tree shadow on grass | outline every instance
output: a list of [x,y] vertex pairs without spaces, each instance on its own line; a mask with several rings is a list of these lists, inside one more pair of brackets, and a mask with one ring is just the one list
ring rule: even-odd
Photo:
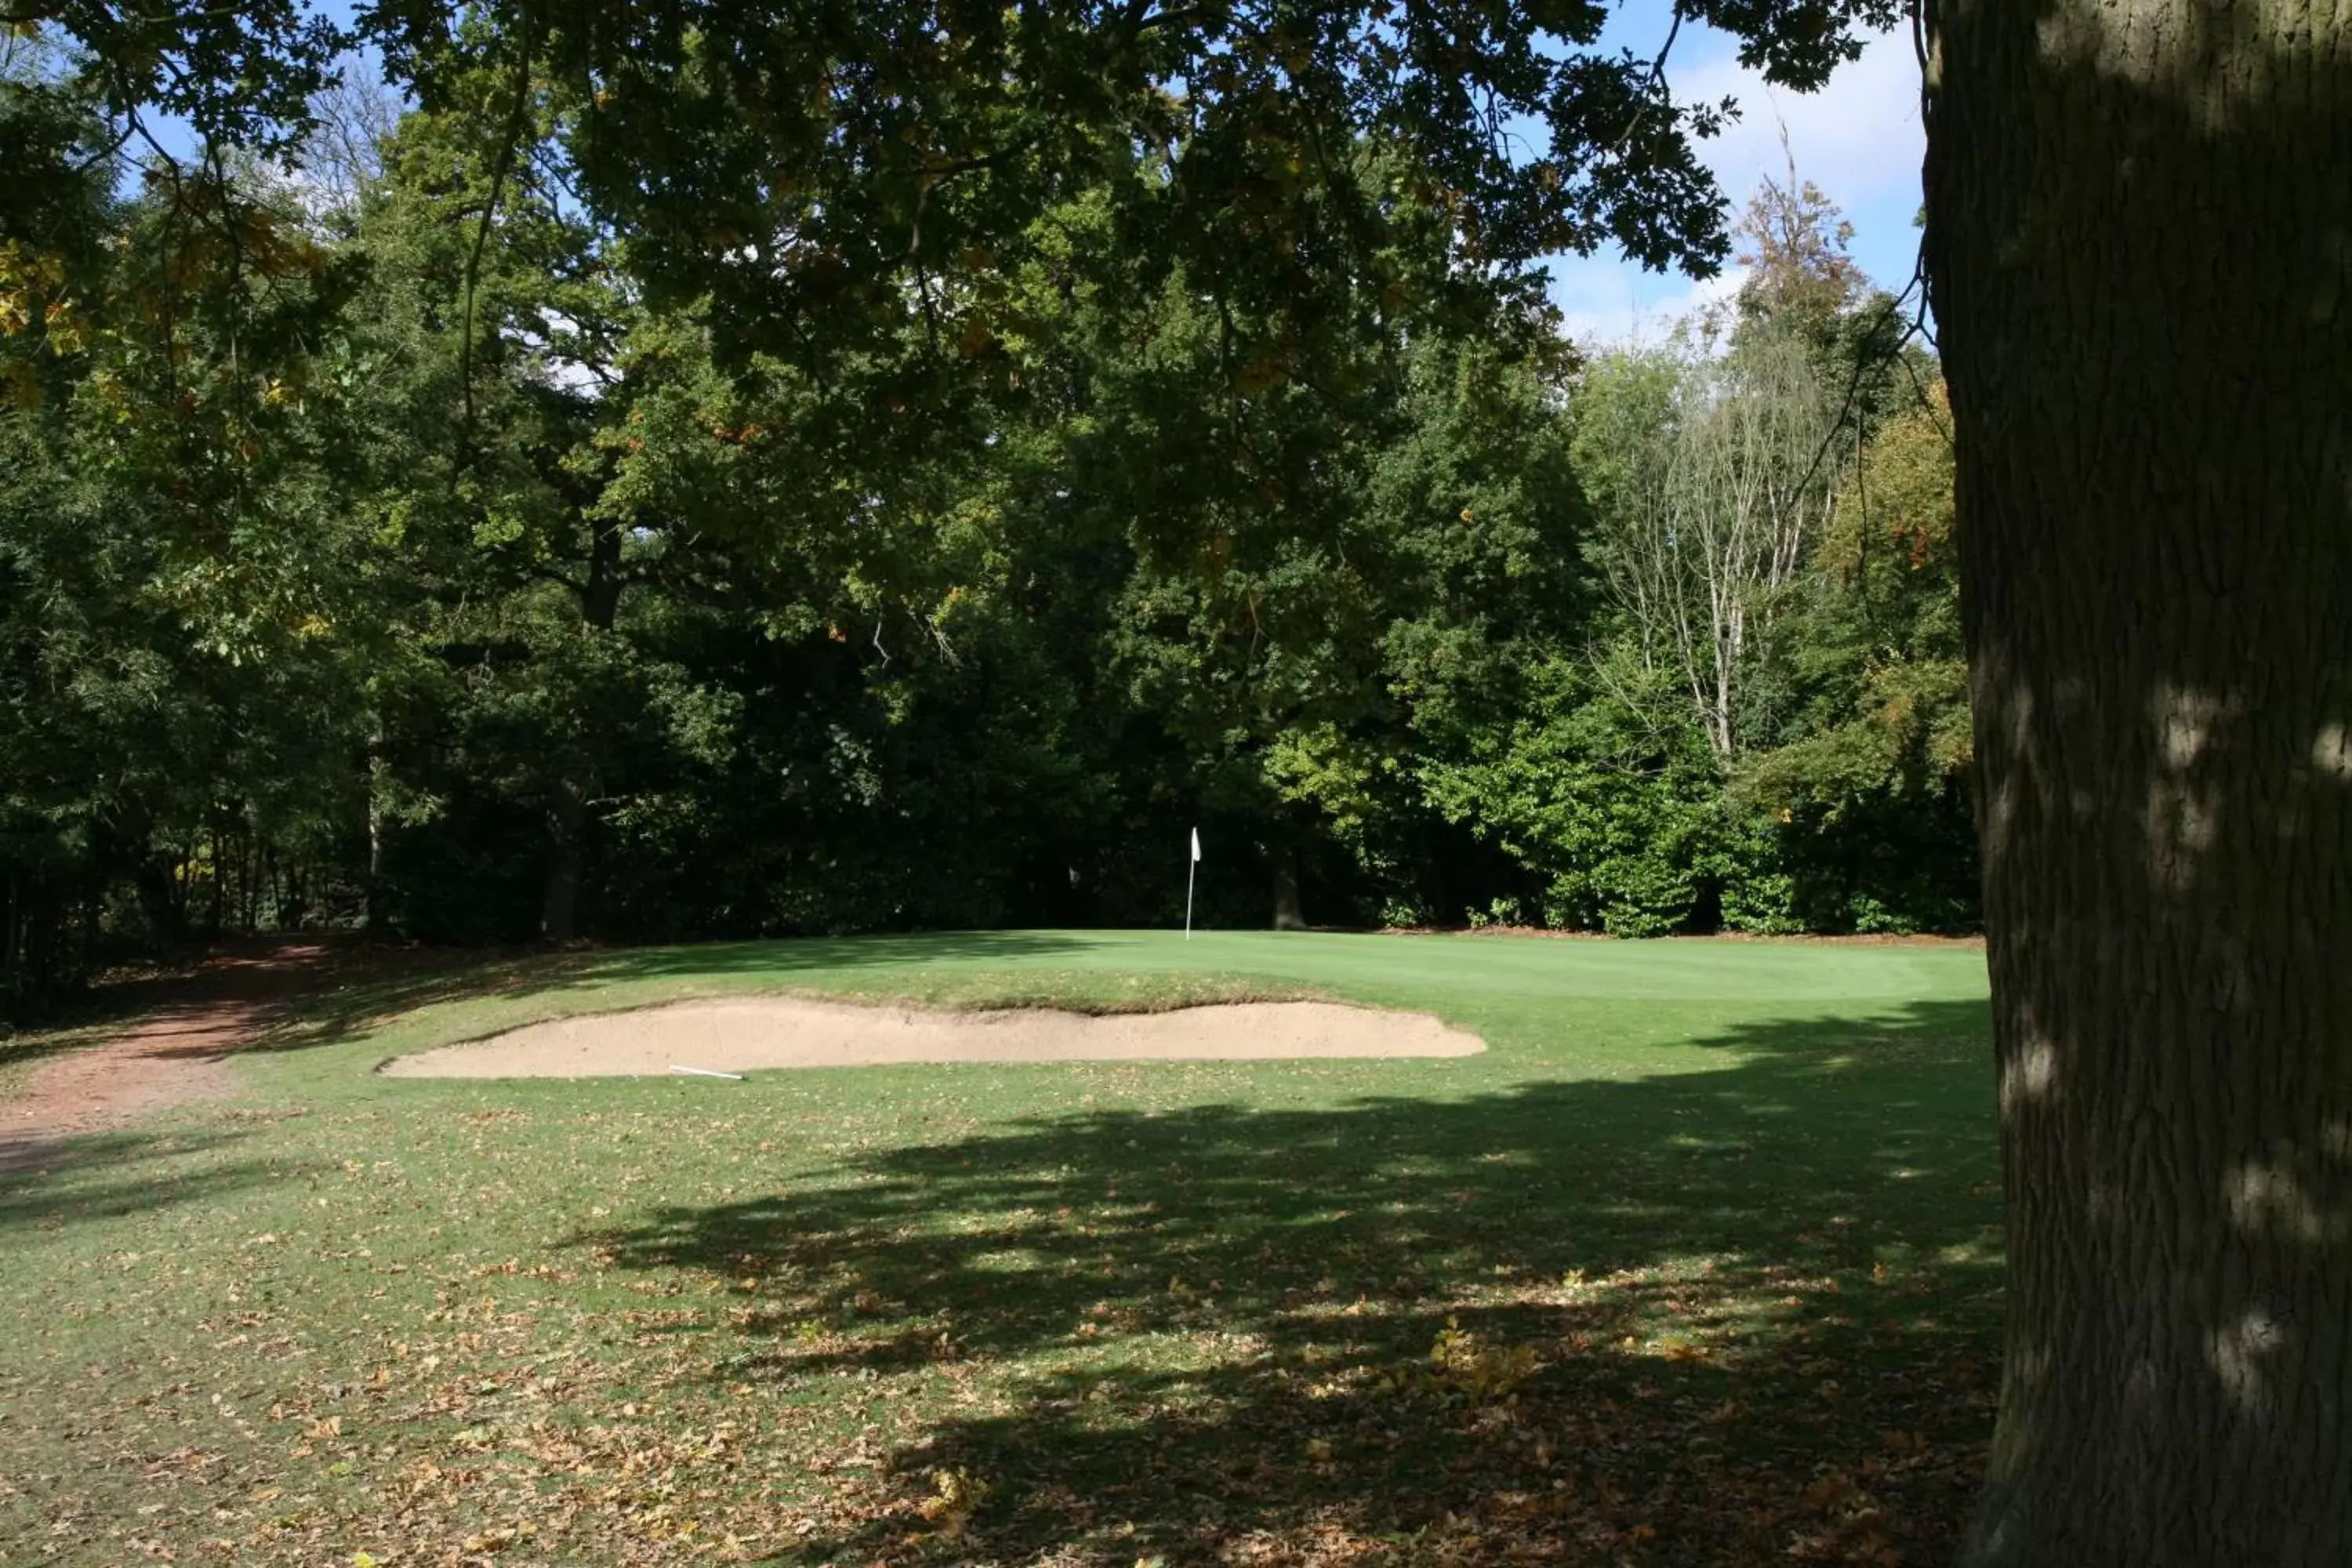
[[[331,1031],[435,1002],[560,980],[596,955],[580,952],[523,952],[432,948],[341,936],[295,934],[247,938],[188,958],[178,967],[119,979],[96,986],[40,1027],[0,1033],[0,1068],[20,1066],[113,1041],[135,1030],[157,1035],[153,1055],[217,1058],[261,1045],[275,1032]],[[225,1020],[230,1025],[219,1038],[195,1038]],[[172,1037],[184,1032],[193,1037],[184,1047]]]
[[1078,950],[1082,943],[1050,932],[982,931],[912,936],[705,944],[682,947],[509,951],[385,948],[356,949],[341,971],[320,971],[316,984],[276,1013],[248,1050],[296,1050],[354,1040],[404,1013],[443,1003],[501,997],[555,996],[632,982],[774,975],[781,985],[798,974],[918,965],[943,961],[1028,959]]
[[789,1561],[1169,1562],[1933,1563],[1948,1556],[1989,1431],[1999,1328],[1998,1210],[1982,1004],[1918,1004],[1881,1018],[1765,1022],[1724,1035],[1720,1069],[1630,1080],[1538,1081],[1454,1100],[1370,1100],[1339,1108],[1084,1113],[853,1158],[803,1189],[656,1215],[641,1227],[582,1238],[607,1264],[704,1274],[736,1300],[709,1373],[854,1410],[842,1451],[818,1458],[833,1493],[791,1526]]
[[281,994],[303,983],[301,977],[329,951],[314,939],[274,937],[236,941],[213,951],[121,974],[55,1003],[35,1018],[0,1019],[0,1069],[22,1067],[107,1042],[146,1024],[192,1018],[220,1002],[243,1002]]
[[0,1033],[0,1073],[34,1066],[51,1058],[102,1044],[121,1032],[125,1023],[114,1016],[97,1017],[79,1016],[69,1023],[49,1022],[36,1029],[7,1029]]
[[127,979],[95,989],[71,1011],[40,1030],[0,1032],[0,1068],[16,1067],[105,1042],[137,1026],[184,1021],[194,1026],[224,1004],[253,1008],[253,1026],[236,1040],[193,1052],[212,1058],[245,1051],[293,1050],[349,1041],[419,1007],[459,1001],[562,994],[632,982],[773,974],[782,984],[796,974],[925,965],[940,962],[1027,960],[1079,951],[1084,943],[1059,933],[1008,931],[628,948],[505,949],[450,948],[318,935],[269,936],[230,943],[169,973]]
[[284,1163],[223,1162],[208,1158],[242,1141],[246,1131],[237,1130],[86,1134],[25,1148],[0,1149],[0,1237],[22,1227],[57,1228],[64,1225],[222,1200],[247,1188],[284,1179]]
[[[299,1050],[358,1039],[398,1016],[437,1004],[497,997],[550,995],[635,980],[751,973],[776,974],[915,964],[936,960],[1030,957],[1079,946],[1066,936],[1018,931],[629,950],[452,950],[314,934],[260,937],[229,942],[172,971],[118,981],[85,997],[71,1016],[38,1032],[0,1032],[0,1069],[32,1068],[70,1054],[120,1047],[91,1084],[46,1105],[0,1122],[0,1177],[23,1182],[35,1171],[66,1172],[122,1163],[160,1135],[159,1153],[178,1146],[169,1135],[94,1131],[109,1123],[139,1119],[175,1100],[167,1072],[179,1063],[216,1061],[235,1055]],[[153,1092],[107,1103],[106,1089],[148,1083]]]

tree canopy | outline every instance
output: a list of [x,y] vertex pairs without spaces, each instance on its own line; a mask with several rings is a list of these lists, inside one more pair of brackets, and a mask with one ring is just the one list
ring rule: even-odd
[[[1949,707],[1949,552],[1927,544],[1892,579],[1872,544],[1938,538],[1933,362],[1874,370],[1890,303],[1858,277],[1826,196],[1769,185],[1730,217],[1692,153],[1717,110],[1675,105],[1650,61],[1594,52],[1594,7],[1144,7],[381,8],[341,31],[288,14],[141,13],[59,9],[11,47],[4,121],[28,159],[5,205],[12,506],[3,550],[16,678],[1,792],[11,983],[29,994],[123,947],[245,925],[357,921],[442,939],[721,934],[1027,921],[1151,922],[1174,912],[1167,846],[1208,830],[1207,918],[1364,924],[1502,920],[1618,931],[1953,928],[1972,920],[1963,790],[1936,701]],[[1653,347],[1582,353],[1557,333],[1538,258],[1605,243],[1702,268],[1738,246],[1767,255],[1734,311]],[[1850,44],[1792,11],[1761,58],[1809,80]],[[331,56],[357,35],[375,41],[396,90]],[[163,113],[195,128],[194,154],[157,137]],[[1888,877],[1888,845],[1937,847]]]

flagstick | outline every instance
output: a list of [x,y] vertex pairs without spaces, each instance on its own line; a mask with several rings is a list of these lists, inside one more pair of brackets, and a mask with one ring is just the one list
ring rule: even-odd
[[1193,912],[1193,894],[1201,852],[1199,834],[1196,826],[1191,830],[1188,869],[1187,904],[1185,921],[1184,939],[1189,942]]

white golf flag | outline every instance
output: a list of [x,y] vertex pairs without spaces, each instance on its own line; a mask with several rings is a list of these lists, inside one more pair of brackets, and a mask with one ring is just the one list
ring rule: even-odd
[[1202,858],[1201,842],[1197,827],[1191,829],[1191,854],[1187,879],[1187,897],[1184,931],[1185,940],[1189,942],[1192,921],[1194,884],[1196,880],[1197,866]]

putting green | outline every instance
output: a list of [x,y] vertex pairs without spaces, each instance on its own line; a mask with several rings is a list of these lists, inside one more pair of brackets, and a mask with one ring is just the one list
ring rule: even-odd
[[[425,983],[359,994],[331,1013],[331,1039],[351,1040],[364,1021],[367,1049],[292,1055],[257,1075],[257,1083],[326,1093],[329,1081],[399,1056],[580,1013],[620,1011],[690,998],[766,992],[908,1000],[931,1005],[1115,1008],[1161,1001],[1334,999],[1437,1015],[1483,1037],[1498,1054],[1483,1070],[1496,1078],[1560,1071],[1603,1076],[1721,1066],[1720,1047],[1739,1043],[1693,1026],[1709,1016],[1751,1024],[1772,1018],[1866,1017],[1891,1008],[1979,1005],[1986,992],[1982,953],[1962,944],[1891,945],[1733,940],[1628,942],[1503,936],[1202,932],[1188,942],[1177,933],[1034,931],[625,950],[517,970],[502,989]],[[383,1017],[404,1001],[419,1005]]]

